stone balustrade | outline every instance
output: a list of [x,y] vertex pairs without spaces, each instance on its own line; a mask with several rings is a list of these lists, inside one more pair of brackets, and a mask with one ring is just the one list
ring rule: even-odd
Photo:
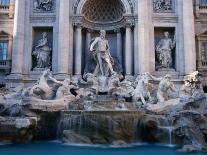
[[199,4],[199,12],[202,13],[207,13],[207,4]]
[[8,5],[0,5],[0,14],[8,14],[9,16],[9,18],[13,18],[14,16],[14,3],[13,2]]
[[9,5],[0,5],[0,14],[8,14],[9,12]]
[[199,60],[198,62],[198,66],[199,70],[206,70],[207,68],[207,59],[206,61],[204,60]]
[[11,61],[9,60],[0,60],[0,69],[4,69],[7,70],[11,69]]

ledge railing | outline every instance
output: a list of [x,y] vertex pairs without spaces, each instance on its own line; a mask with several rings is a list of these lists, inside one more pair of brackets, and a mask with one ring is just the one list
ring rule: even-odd
[[198,68],[202,70],[202,69],[207,70],[207,59],[206,61],[202,60],[201,60],[199,61],[198,62]]
[[11,61],[9,60],[0,60],[0,69],[9,70],[11,69]]
[[202,13],[207,13],[207,4],[199,4],[199,12]]
[[5,13],[3,14],[9,13],[9,7],[11,6],[7,5],[1,5],[0,3],[0,12],[1,14]]
[[9,18],[13,18],[14,16],[14,3],[14,2],[7,5],[1,5],[0,3],[0,14],[8,14],[9,16]]

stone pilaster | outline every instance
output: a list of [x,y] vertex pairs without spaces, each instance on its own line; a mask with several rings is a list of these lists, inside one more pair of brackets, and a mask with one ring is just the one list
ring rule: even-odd
[[[138,73],[150,72],[150,67],[149,69],[150,58],[150,54],[149,52],[153,49],[150,49],[150,39],[149,35],[150,31],[149,14],[150,10],[152,9],[149,4],[150,4],[150,1],[148,0],[138,0],[138,26],[136,27],[138,30],[139,31],[134,31],[138,33],[138,48],[139,46],[138,55],[137,53],[138,60],[135,60],[139,62],[139,67],[136,67],[135,73],[137,74]],[[150,64],[151,65],[153,65],[154,64]]]
[[16,0],[15,3],[15,11],[14,22],[13,39],[13,46],[12,63],[12,68],[11,75],[14,75],[16,78],[21,77],[23,68],[24,61],[23,63],[24,47],[24,42],[25,24],[25,12],[26,0]]
[[64,75],[68,74],[69,52],[69,48],[70,50],[69,43],[69,9],[69,1],[67,0],[60,0],[59,17],[59,31],[58,46],[58,50],[57,57],[58,55],[57,62],[57,74],[60,75]]
[[187,74],[192,72],[196,70],[196,57],[195,40],[195,30],[194,19],[194,15],[193,0],[189,0],[188,2],[184,2],[183,0],[182,11],[183,9],[182,15],[183,33],[183,37],[184,43],[183,41],[184,47],[184,53],[185,69],[185,73]]

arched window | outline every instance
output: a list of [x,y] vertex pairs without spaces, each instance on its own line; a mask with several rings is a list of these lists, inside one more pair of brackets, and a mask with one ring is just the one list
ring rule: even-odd
[[0,5],[9,5],[10,4],[10,0],[0,0]]

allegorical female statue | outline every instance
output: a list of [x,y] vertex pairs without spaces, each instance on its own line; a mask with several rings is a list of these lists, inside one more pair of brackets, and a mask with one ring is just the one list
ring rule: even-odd
[[175,36],[173,41],[170,37],[169,39],[169,32],[164,32],[164,38],[159,41],[159,42],[156,46],[156,52],[159,65],[159,68],[168,68],[168,69],[172,68],[172,51],[175,47],[176,42],[175,40]]
[[32,54],[34,57],[35,55],[36,60],[36,64],[35,69],[46,69],[51,67],[51,53],[52,49],[49,46],[48,41],[47,34],[48,33],[44,32],[42,34],[42,39],[39,40],[37,46],[36,44],[35,49]]

